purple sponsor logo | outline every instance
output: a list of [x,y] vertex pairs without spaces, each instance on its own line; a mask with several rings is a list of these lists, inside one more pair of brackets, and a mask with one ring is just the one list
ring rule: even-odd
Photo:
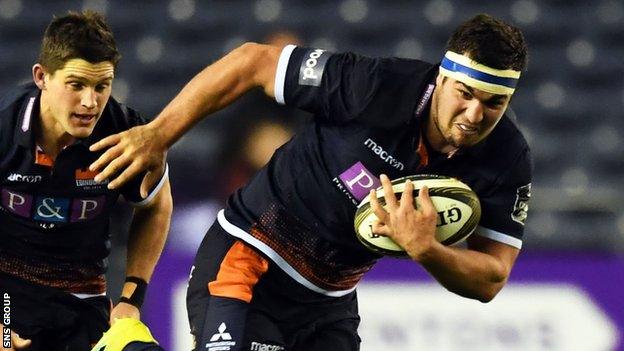
[[371,189],[375,189],[381,185],[380,180],[367,170],[361,162],[358,162],[352,166],[340,175],[339,177],[353,197],[359,201],[362,201],[367,196]]
[[22,217],[29,218],[42,222],[68,222],[68,216],[71,210],[70,222],[77,222],[90,220],[96,217],[102,213],[106,202],[106,197],[102,196],[86,198],[76,198],[72,199],[66,198],[42,197],[37,197],[27,194],[13,191],[3,188],[1,192],[1,205],[7,211]]
[[36,220],[46,222],[67,222],[67,216],[69,208],[69,199],[64,198],[38,197],[36,201],[35,211],[33,218]]
[[30,195],[12,191],[6,189],[2,189],[2,207],[8,211],[17,215],[28,218],[30,215],[31,210],[33,201],[33,197]]
[[101,213],[104,207],[105,201],[105,196],[101,196],[97,197],[91,198],[74,199],[72,203],[72,212],[70,222],[84,221],[89,220],[94,218]]

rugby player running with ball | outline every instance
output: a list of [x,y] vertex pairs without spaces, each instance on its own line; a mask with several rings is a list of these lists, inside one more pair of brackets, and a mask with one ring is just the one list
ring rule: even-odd
[[[527,59],[527,46],[520,30],[487,15],[477,15],[459,26],[450,38],[439,64],[407,59],[369,57],[293,46],[275,47],[247,42],[195,76],[153,122],[104,139],[91,147],[92,152],[108,148],[90,169],[102,170],[97,179],[111,178],[110,188],[116,188],[143,171],[162,173],[165,151],[203,117],[225,107],[252,88],[258,87],[278,102],[315,113],[314,121],[273,154],[272,159],[247,185],[233,193],[198,249],[187,295],[188,311],[197,351],[223,346],[233,350],[359,350],[360,339],[357,332],[359,321],[355,288],[357,283],[380,257],[360,245],[354,233],[353,220],[357,205],[371,190],[383,185],[389,190],[389,180],[413,174],[437,174],[455,177],[469,185],[479,196],[483,213],[475,235],[468,238],[467,247],[445,247],[433,239],[437,221],[426,188],[419,193],[424,208],[416,210],[410,200],[400,207],[392,195],[386,199],[390,206],[376,211],[379,218],[374,230],[395,240],[444,287],[459,295],[485,302],[492,300],[505,284],[521,247],[530,191],[531,159],[529,148],[507,109]],[[142,185],[144,192],[154,182],[146,178]]]

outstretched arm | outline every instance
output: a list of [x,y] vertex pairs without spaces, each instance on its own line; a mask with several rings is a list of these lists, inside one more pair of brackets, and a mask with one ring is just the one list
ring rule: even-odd
[[419,191],[418,200],[421,208],[415,209],[413,205],[413,185],[409,180],[399,202],[395,197],[390,180],[383,174],[381,180],[384,189],[385,209],[380,205],[373,190],[370,195],[371,205],[378,219],[373,228],[373,232],[390,237],[409,254],[412,259],[420,264],[439,282],[450,291],[463,296],[485,302],[491,301],[506,283],[519,250],[513,247],[481,237],[470,238],[469,249],[445,246],[435,240],[437,213],[428,193],[428,189],[424,187]]
[[274,79],[281,48],[272,46],[253,43],[246,43],[231,52],[196,75],[164,109],[152,122],[103,139],[91,147],[92,152],[108,148],[102,156],[91,165],[90,170],[102,170],[96,178],[97,181],[109,179],[108,188],[118,188],[143,171],[148,171],[141,186],[141,193],[144,197],[163,173],[166,151],[202,118],[229,105],[246,92],[255,87],[261,87],[267,95],[273,97]]
[[[169,230],[172,207],[172,200],[169,181],[167,180],[151,202],[143,207],[135,207],[128,239],[127,253],[126,276],[139,278],[148,283],[164,247]],[[139,307],[126,302],[119,302],[111,312],[110,320],[112,326],[117,318],[124,318],[128,317],[140,319]],[[122,291],[122,297],[130,298],[138,287],[137,283],[125,282]]]

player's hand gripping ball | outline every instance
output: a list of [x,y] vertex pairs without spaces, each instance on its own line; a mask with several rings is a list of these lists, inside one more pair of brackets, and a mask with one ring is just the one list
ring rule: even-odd
[[[426,185],[429,190],[429,194],[438,214],[436,233],[436,239],[444,245],[451,245],[462,241],[474,232],[480,219],[481,209],[479,199],[469,186],[454,178],[437,175],[414,175],[392,180],[392,188],[398,199],[404,190],[406,180],[411,180],[414,186],[415,207],[418,208],[417,198],[419,189]],[[369,249],[376,253],[384,255],[403,257],[407,256],[406,252],[391,239],[387,237],[372,232],[373,223],[378,219],[370,205],[370,199],[368,195],[359,205],[355,215],[354,225],[358,239]],[[375,190],[380,203],[384,207],[383,190],[381,186]]]

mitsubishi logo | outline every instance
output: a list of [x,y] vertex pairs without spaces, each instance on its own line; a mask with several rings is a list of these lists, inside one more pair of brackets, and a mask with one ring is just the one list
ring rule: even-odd
[[226,340],[232,340],[230,333],[225,332],[226,328],[227,328],[225,323],[223,321],[218,328],[218,333],[215,334],[211,337],[210,342],[218,341],[219,339]]

